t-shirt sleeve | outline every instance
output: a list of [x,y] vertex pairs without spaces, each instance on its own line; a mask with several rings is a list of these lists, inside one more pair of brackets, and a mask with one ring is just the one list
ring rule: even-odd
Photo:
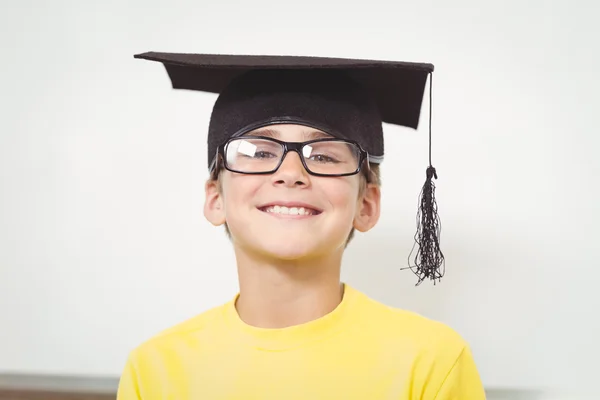
[[471,352],[468,346],[463,349],[441,386],[434,400],[486,400],[485,392]]
[[141,400],[142,398],[139,392],[138,377],[136,371],[135,366],[131,357],[130,357],[127,362],[120,379],[117,394],[117,400]]

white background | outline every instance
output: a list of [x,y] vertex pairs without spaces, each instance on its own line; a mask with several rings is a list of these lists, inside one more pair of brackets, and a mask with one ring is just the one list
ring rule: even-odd
[[343,279],[376,299],[444,321],[461,333],[471,344],[486,387],[580,389],[597,379],[600,337],[598,235],[600,200],[598,185],[600,32],[598,2],[436,1],[301,2],[233,1],[3,1],[0,19],[0,372],[42,373],[119,376],[128,351],[161,330],[232,298],[237,289],[234,258],[224,231],[212,227],[202,216],[203,184],[206,177],[206,130],[215,95],[173,90],[161,64],[133,59],[133,54],[148,51],[308,55],[434,62],[434,164],[438,170],[437,193],[443,227],[442,248],[447,258],[447,274],[440,285],[414,286],[415,277],[403,268],[413,243],[418,196],[427,164],[427,97],[419,132],[385,125],[387,158],[383,165],[383,217],[376,229],[355,239],[346,254]]

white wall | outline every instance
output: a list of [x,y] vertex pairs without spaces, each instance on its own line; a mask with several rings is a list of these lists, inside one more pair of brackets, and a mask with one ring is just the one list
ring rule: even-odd
[[387,1],[343,2],[189,1],[14,1],[1,2],[0,150],[0,371],[118,376],[129,350],[160,330],[232,298],[237,288],[233,256],[225,235],[202,219],[203,182],[206,177],[205,133],[214,95],[171,90],[164,68],[157,64],[133,59],[132,54],[145,51],[315,55],[433,62],[436,66],[434,85],[434,161],[439,173],[437,193],[443,225],[442,243],[447,259],[447,274],[441,285],[415,287],[412,273],[401,270],[412,245],[417,198],[427,163],[426,119],[419,133],[386,125],[387,160],[384,164],[383,220],[375,230],[356,239],[347,252],[344,279],[377,299],[450,323],[471,343],[487,387],[571,389],[585,386],[596,378],[595,360],[600,357],[597,282],[600,276],[597,252],[599,214],[598,109],[599,31],[597,2],[466,2]]

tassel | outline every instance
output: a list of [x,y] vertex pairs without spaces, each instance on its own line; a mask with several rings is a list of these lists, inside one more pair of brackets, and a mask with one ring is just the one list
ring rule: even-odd
[[[437,173],[431,162],[431,149],[432,81],[432,74],[430,74],[430,88],[429,137],[429,166],[426,171],[426,180],[421,192],[419,200],[419,207],[417,215],[417,231],[415,235],[415,242],[409,256],[409,267],[418,278],[417,286],[421,284],[425,279],[431,279],[434,283],[439,282],[444,275],[445,271],[445,259],[440,247],[440,241],[441,225],[435,195],[435,186],[433,179],[438,179]],[[416,246],[418,248],[414,260],[414,265],[411,265],[411,259]]]
[[410,267],[418,278],[417,286],[421,284],[425,279],[431,279],[435,283],[440,281],[444,274],[445,259],[440,247],[440,237],[441,227],[435,195],[435,185],[432,178],[438,179],[435,167],[429,166],[426,172],[426,180],[420,195],[419,208],[417,215],[417,232],[415,235],[415,244],[409,256],[409,263],[416,246],[419,246],[414,259],[414,264]]

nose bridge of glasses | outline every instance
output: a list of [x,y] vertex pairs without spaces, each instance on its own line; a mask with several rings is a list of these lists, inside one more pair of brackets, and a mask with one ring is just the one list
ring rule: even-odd
[[[297,168],[301,168],[303,170],[306,168],[304,162],[302,161],[303,157],[302,151],[303,147],[303,143],[289,142],[285,144],[287,151],[282,152],[282,158],[280,168],[289,165],[285,163],[293,163]],[[290,161],[290,155],[295,160]]]
[[287,142],[285,145],[287,149],[287,154],[291,153],[289,152],[296,153],[300,159],[307,157],[306,156],[305,150],[306,152],[306,143],[300,142]]

